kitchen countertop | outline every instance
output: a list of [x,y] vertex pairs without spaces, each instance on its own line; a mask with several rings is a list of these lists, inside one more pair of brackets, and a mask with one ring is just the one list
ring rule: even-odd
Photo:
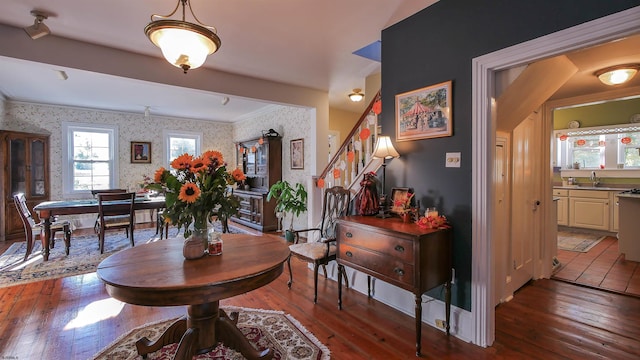
[[603,186],[596,186],[596,187],[585,185],[587,186],[574,185],[572,186],[555,186],[552,188],[557,189],[578,190],[591,190],[612,191],[622,191],[631,190],[632,188],[607,187]]
[[626,194],[618,194],[618,197],[633,198],[640,199],[640,194],[634,194],[628,193]]

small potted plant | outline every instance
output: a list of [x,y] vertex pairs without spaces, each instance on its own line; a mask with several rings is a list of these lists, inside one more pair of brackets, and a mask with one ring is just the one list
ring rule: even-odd
[[267,201],[270,201],[273,197],[276,201],[276,212],[291,213],[291,222],[289,227],[285,232],[285,237],[289,242],[293,242],[293,223],[294,219],[307,209],[306,201],[307,199],[307,193],[304,187],[301,183],[296,183],[294,187],[287,181],[280,180],[271,186],[267,195]]

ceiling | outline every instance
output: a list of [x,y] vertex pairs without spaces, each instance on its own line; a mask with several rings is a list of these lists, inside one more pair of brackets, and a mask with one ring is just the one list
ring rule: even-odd
[[[369,0],[365,2],[337,0],[267,0],[215,1],[193,0],[192,8],[201,23],[216,27],[222,42],[220,50],[209,57],[203,66],[221,71],[324,91],[328,93],[330,107],[361,113],[366,104],[349,102],[347,95],[355,88],[365,88],[365,77],[380,72],[380,63],[352,53],[379,40],[383,29],[432,4],[438,0]],[[130,112],[143,112],[148,105],[151,115],[171,116],[222,121],[235,121],[274,105],[264,101],[130,79],[71,68],[67,68],[0,56],[0,94],[9,100]],[[177,0],[3,0],[0,24],[22,28],[33,24],[34,18],[29,12],[35,9],[51,14],[44,22],[51,30],[49,37],[61,37],[161,58],[161,51],[146,38],[143,31],[152,14],[169,14],[177,4]],[[198,77],[198,69],[192,69],[186,76]],[[64,70],[69,79],[62,80],[59,70]],[[165,62],[169,71],[182,71]],[[195,22],[187,10],[186,21]],[[221,105],[225,96],[231,99],[226,105]],[[31,42],[46,41],[44,36]]]
[[552,96],[551,100],[561,99],[578,96],[592,94],[610,90],[617,87],[633,87],[640,86],[640,75],[637,75],[627,83],[616,86],[609,86],[602,84],[594,74],[598,70],[617,65],[626,64],[640,64],[640,35],[635,35],[627,38],[595,46],[582,49],[565,54],[567,57],[578,69],[577,73],[571,78]]
[[[360,113],[367,104],[350,102],[346,96],[355,88],[365,88],[365,77],[381,72],[377,62],[352,53],[378,40],[383,29],[432,4],[438,0],[368,0],[364,8],[362,2],[338,0],[269,0],[215,1],[193,0],[193,9],[201,22],[216,27],[222,42],[221,50],[208,57],[205,68],[319,90],[328,93],[330,107]],[[139,113],[148,106],[152,116],[167,116],[232,122],[269,109],[274,104],[258,99],[156,83],[0,56],[0,94],[9,100]],[[53,32],[48,37],[62,37],[150,56],[161,59],[161,52],[144,36],[143,29],[152,14],[169,14],[177,4],[177,0],[82,0],[3,0],[0,23],[19,29],[34,23],[30,11],[35,9],[51,13],[45,23]],[[566,55],[580,70],[552,98],[564,98],[609,90],[592,75],[596,70],[621,63],[640,63],[640,35],[623,40],[572,52]],[[640,86],[640,76],[636,76],[627,86]],[[31,41],[24,32],[28,44],[47,41],[46,37]],[[182,72],[164,61],[167,71]],[[185,76],[198,77],[198,69],[193,69]],[[67,81],[60,78],[59,70],[64,70],[68,77]],[[227,105],[222,104],[225,97],[231,98]],[[193,21],[188,13],[186,21]]]

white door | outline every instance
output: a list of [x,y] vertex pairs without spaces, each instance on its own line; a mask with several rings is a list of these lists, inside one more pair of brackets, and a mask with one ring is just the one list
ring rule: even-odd
[[534,113],[512,130],[512,159],[511,164],[512,168],[511,207],[511,234],[509,250],[511,261],[508,267],[507,275],[511,280],[506,289],[512,293],[533,278],[534,262],[534,247],[540,234],[539,224],[540,216],[538,209],[540,202],[540,172],[537,166],[539,163],[541,125],[538,113]]

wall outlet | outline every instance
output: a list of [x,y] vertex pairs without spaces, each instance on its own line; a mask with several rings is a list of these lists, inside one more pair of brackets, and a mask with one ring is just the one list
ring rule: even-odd
[[441,329],[445,329],[446,321],[441,319],[436,319],[435,321],[436,327],[440,328]]

